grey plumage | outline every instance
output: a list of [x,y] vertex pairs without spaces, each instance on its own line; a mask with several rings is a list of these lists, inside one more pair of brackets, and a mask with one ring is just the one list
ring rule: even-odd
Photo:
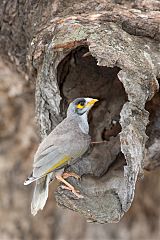
[[34,216],[36,215],[38,210],[40,209],[42,210],[45,205],[46,202],[48,197],[48,190],[49,186],[50,178],[52,174],[53,173],[49,173],[49,174],[43,177],[36,181],[36,183],[31,204],[31,212]]
[[31,211],[34,216],[39,209],[43,209],[44,206],[48,197],[48,187],[51,180],[55,178],[55,173],[58,171],[63,174],[64,168],[67,164],[71,164],[78,158],[84,154],[87,150],[91,141],[90,137],[88,134],[89,129],[87,117],[87,113],[97,100],[90,98],[79,98],[74,101],[70,104],[67,112],[67,116],[42,142],[39,146],[37,151],[34,157],[33,170],[31,175],[24,183],[25,186],[36,180],[36,184],[31,205]]

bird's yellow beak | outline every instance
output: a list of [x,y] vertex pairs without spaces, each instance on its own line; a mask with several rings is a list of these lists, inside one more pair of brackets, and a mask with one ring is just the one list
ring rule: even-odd
[[97,101],[100,101],[97,99],[93,99],[85,105],[87,106],[85,107],[90,107],[94,105]]

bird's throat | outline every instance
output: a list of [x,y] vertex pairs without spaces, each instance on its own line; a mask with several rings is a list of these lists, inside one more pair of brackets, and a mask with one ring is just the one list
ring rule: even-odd
[[84,114],[79,117],[79,126],[83,133],[88,134],[89,130],[89,126],[88,121],[87,113]]

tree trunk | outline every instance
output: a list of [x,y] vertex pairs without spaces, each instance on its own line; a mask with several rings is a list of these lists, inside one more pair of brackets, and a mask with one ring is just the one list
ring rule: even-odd
[[65,117],[68,104],[74,98],[82,96],[88,96],[100,99],[99,105],[94,109],[89,117],[90,127],[90,132],[93,141],[106,141],[101,144],[93,144],[86,155],[73,166],[66,169],[68,171],[72,170],[82,177],[81,182],[71,178],[70,181],[85,197],[79,200],[75,199],[71,193],[59,187],[56,192],[56,200],[59,205],[73,210],[80,213],[92,222],[107,223],[118,222],[124,214],[130,207],[134,197],[135,187],[138,176],[143,176],[143,169],[152,170],[160,165],[159,154],[160,133],[159,122],[160,113],[159,108],[160,102],[158,90],[158,80],[160,76],[159,50],[160,30],[159,12],[160,6],[159,1],[150,1],[149,9],[145,1],[98,1],[87,0],[80,3],[73,1],[41,1],[37,2],[31,1],[5,1],[1,5],[1,53],[2,57],[13,63],[26,79],[35,83],[36,116],[42,139]]

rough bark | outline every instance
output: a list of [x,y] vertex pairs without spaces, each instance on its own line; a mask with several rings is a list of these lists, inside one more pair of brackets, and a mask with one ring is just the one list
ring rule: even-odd
[[[68,104],[72,98],[83,96],[93,96],[99,98],[101,102],[90,115],[90,133],[94,141],[106,140],[106,143],[99,145],[93,145],[85,156],[71,168],[83,177],[79,183],[73,179],[69,181],[86,197],[82,200],[73,199],[73,195],[59,188],[56,193],[56,198],[59,205],[72,209],[79,212],[91,221],[103,222],[117,222],[130,207],[134,197],[135,185],[139,174],[145,165],[146,170],[159,166],[159,153],[157,147],[159,140],[159,128],[157,124],[159,114],[158,110],[159,100],[157,95],[152,99],[158,88],[158,78],[160,78],[159,49],[159,42],[160,36],[158,3],[149,11],[143,11],[146,6],[144,2],[140,3],[127,1],[119,1],[123,5],[113,3],[113,1],[83,1],[79,4],[72,1],[50,1],[37,4],[23,0],[21,4],[15,1],[14,9],[9,1],[4,1],[2,8],[3,19],[1,28],[2,32],[1,42],[3,47],[2,56],[8,55],[11,60],[15,62],[19,70],[26,74],[26,78],[33,78],[36,82],[36,110],[41,136],[45,137],[64,117]],[[149,125],[145,130],[149,120],[149,112],[151,112]],[[20,12],[17,16],[17,6]]]

